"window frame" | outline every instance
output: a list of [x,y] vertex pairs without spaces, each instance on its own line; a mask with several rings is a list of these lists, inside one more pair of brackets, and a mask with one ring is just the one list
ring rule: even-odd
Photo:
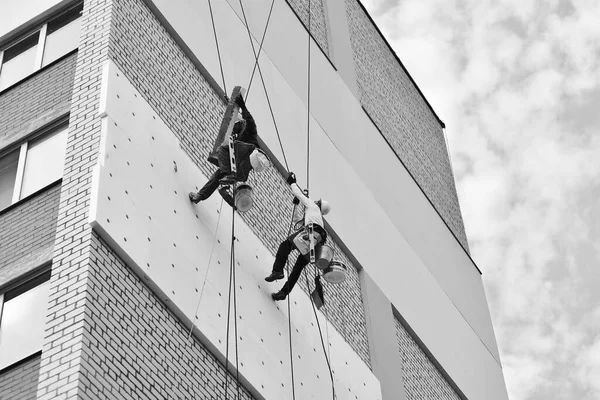
[[[4,308],[4,303],[23,294],[32,289],[45,283],[50,281],[51,277],[51,269],[52,263],[51,261],[41,265],[41,266],[9,283],[0,288],[0,323],[1,325]],[[27,354],[18,360],[0,369],[0,372],[10,369],[37,354],[41,353],[42,349],[41,347],[39,350],[31,354]],[[46,303],[49,304],[49,298]]]
[[[77,2],[46,19],[44,23],[35,27],[35,28],[28,30],[24,33],[0,46],[0,75],[1,77],[4,60],[4,55],[5,51],[20,43],[20,42],[37,33],[39,34],[33,71],[5,88],[0,90],[1,93],[13,87],[45,67],[43,63],[47,34],[48,28],[48,24],[81,7],[79,19],[83,14],[83,2]],[[51,62],[45,66],[53,64]],[[69,52],[64,54],[69,54]]]
[[11,203],[5,207],[0,209],[0,214],[13,206],[17,203],[32,196],[57,182],[59,179],[53,181],[39,188],[27,196],[21,197],[27,154],[30,143],[46,135],[50,135],[64,128],[68,131],[66,133],[68,136],[69,122],[69,113],[62,116],[38,130],[27,136],[21,141],[0,151],[0,158],[4,157],[18,149],[19,151],[16,174]]

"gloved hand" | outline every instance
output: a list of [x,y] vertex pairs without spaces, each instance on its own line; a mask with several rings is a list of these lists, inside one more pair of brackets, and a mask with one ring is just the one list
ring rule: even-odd
[[294,173],[292,172],[290,172],[287,177],[286,182],[289,184],[287,185],[291,185],[295,183],[296,183],[296,177]]
[[245,109],[245,103],[243,98],[241,94],[236,97],[235,102],[241,109]]
[[293,200],[293,204],[295,205],[299,205],[300,204],[300,200],[296,197],[294,196]]

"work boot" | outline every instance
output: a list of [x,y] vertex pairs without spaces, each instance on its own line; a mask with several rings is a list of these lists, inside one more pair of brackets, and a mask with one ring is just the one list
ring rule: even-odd
[[285,291],[281,290],[280,291],[276,293],[272,293],[271,296],[274,301],[281,301],[286,299],[287,295],[287,294]]
[[197,204],[202,200],[204,200],[200,197],[199,193],[195,192],[191,192],[190,191],[189,196],[190,201],[196,204]]
[[270,275],[265,278],[265,281],[270,282],[274,282],[272,281],[283,279],[284,277],[284,276],[283,272],[272,272]]

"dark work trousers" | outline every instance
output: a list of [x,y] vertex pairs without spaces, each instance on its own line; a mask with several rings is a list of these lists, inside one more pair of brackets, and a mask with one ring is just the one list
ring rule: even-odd
[[[302,229],[301,231],[291,236],[281,243],[278,249],[273,266],[273,272],[279,273],[283,273],[284,268],[290,253],[294,248],[293,240],[297,234],[301,234],[305,232]],[[282,288],[283,293],[289,294],[298,280],[304,268],[309,262],[308,255],[306,256],[299,254],[287,281]]]
[[211,196],[220,185],[220,180],[227,174],[218,168],[212,175],[204,186],[200,189],[198,193],[201,200],[205,200]]

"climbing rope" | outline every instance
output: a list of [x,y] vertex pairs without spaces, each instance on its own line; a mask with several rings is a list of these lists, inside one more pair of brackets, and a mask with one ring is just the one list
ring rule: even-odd
[[[230,261],[227,320],[226,333],[226,347],[224,375],[225,375],[225,399],[229,397],[228,388],[229,339],[231,315],[231,300],[233,291],[234,332],[235,338],[236,378],[236,389],[237,399],[239,399],[239,367],[238,363],[239,359],[238,342],[236,280],[235,257],[235,207],[234,205],[232,217],[232,233]],[[272,2],[260,45],[259,52],[256,52],[243,6],[242,1],[240,0],[240,4],[244,18],[245,25],[247,30],[255,59],[255,62],[248,87],[247,98],[249,91],[256,69],[258,69],[259,73],[279,142],[287,171],[289,168],[279,132],[260,66],[259,61],[260,52],[262,48],[272,13],[274,2]],[[211,1],[208,0],[210,13],[222,80],[225,93],[227,93],[222,61],[218,41]],[[235,196],[235,182],[232,186],[234,198]],[[292,386],[294,386],[293,375],[292,376]],[[193,329],[193,325],[190,334],[191,335]]]
[[[218,218],[212,245],[208,263],[205,273],[203,282],[199,297],[197,304],[196,310],[194,315],[197,315],[203,295],[211,263],[216,241],[221,217],[223,203],[223,199],[222,197],[219,212],[219,216]],[[191,337],[195,324],[192,319],[192,324],[189,332],[188,339]]]
[[[236,375],[236,387],[237,399],[239,399],[239,379],[238,356],[238,347],[237,312],[235,266],[235,213],[236,209],[234,205],[232,208],[232,232],[231,237],[230,260],[229,280],[228,299],[227,321],[226,334],[226,354],[224,374],[225,376],[225,399],[228,399],[228,374],[229,348],[229,338],[231,314],[231,306],[232,290],[233,292],[234,329],[235,341]],[[232,190],[235,197],[235,181],[232,186]]]
[[[239,0],[244,22],[252,49],[255,59],[255,65],[258,70],[259,74],[265,94],[270,113],[278,139],[284,161],[286,167],[286,171],[289,171],[289,167],[283,146],[281,138],[273,110],[264,79],[258,58],[259,58],[255,48],[249,26],[247,20],[242,0]],[[266,33],[266,27],[265,30]]]
[[[311,115],[310,111],[311,91],[311,44],[312,40],[311,27],[311,0],[308,0],[308,28],[307,71],[307,139],[306,172],[306,190],[309,191],[310,177],[310,119]],[[335,391],[335,387],[333,374],[330,363],[328,353],[328,349],[326,349],[321,328],[313,298],[309,296],[311,300],[311,304],[316,321],[324,354],[327,364],[331,380],[332,388],[332,398],[336,399]],[[310,285],[307,272],[305,268],[305,274],[307,289],[310,294]],[[318,277],[318,272],[315,265],[315,273]],[[327,332],[328,341],[329,343],[329,336]]]
[[[288,321],[289,350],[290,354],[291,377],[292,385],[292,391],[293,399],[295,400],[295,393],[294,370],[293,351],[292,336],[291,313],[291,304],[290,296],[288,293],[287,299]],[[286,238],[290,238],[289,237],[291,233],[295,214],[296,210],[296,204],[294,204],[291,216],[291,220],[289,225],[288,232]],[[289,260],[286,260],[286,269],[289,278],[290,273],[289,268]]]
[[[231,312],[231,299],[233,286],[233,304],[235,341],[237,398],[239,399],[239,385],[238,351],[237,310],[235,272],[235,211],[234,207],[232,221],[232,234],[230,264],[230,278],[229,282],[226,338],[225,382],[225,395],[228,399],[228,381],[229,339]],[[250,30],[242,0],[239,0],[240,7],[255,61],[246,95],[247,99],[256,70],[258,70],[261,81],[286,168],[289,172],[289,167],[268,92],[259,62],[259,58],[270,21],[274,4],[274,0],[272,2],[258,52],[256,51]],[[309,0],[308,9],[308,57],[307,80],[307,180],[306,190],[309,190],[310,170],[310,100],[311,78],[311,0]],[[313,299],[309,296],[319,332],[320,337],[332,384],[332,393],[335,400],[335,388],[333,374],[319,321]],[[293,360],[290,296],[288,296],[288,322],[292,391],[293,397],[295,400],[295,390]],[[227,94],[221,57],[218,42],[211,2],[208,0],[222,79],[224,88]],[[291,231],[296,207],[294,207],[288,234],[288,238]],[[304,270],[307,283],[307,287],[310,292],[310,286],[306,269]],[[289,276],[289,265],[286,264],[286,268]],[[235,196],[235,183],[233,188]]]
[[[323,313],[325,317],[325,327],[327,342],[327,354],[329,358],[329,362],[333,362],[332,361],[330,350],[330,340],[329,331],[328,326],[329,328],[329,323],[328,321],[329,317],[327,311],[327,307],[325,307]],[[333,384],[333,378],[331,368],[330,366],[330,373],[332,377],[332,386]],[[333,386],[333,397],[335,400],[335,389]]]
[[311,98],[310,94],[311,86],[311,0],[309,0],[308,3],[308,52],[307,59],[308,63],[307,70],[307,157],[306,162],[307,166],[306,171],[306,189],[309,190],[310,170],[310,100]]
[[[332,398],[335,400],[336,397],[335,392],[335,387],[333,374],[328,355],[328,352],[325,346],[322,331],[314,302],[312,296],[308,296],[312,299],[311,300],[312,309],[316,320],[321,342],[323,351],[327,364],[331,380],[332,390]],[[306,268],[304,271],[306,282],[307,289],[310,294],[310,284],[307,271],[306,272]]]
[[266,35],[273,9],[275,1],[276,0],[272,0],[268,16],[263,33],[259,47],[258,53],[256,54],[255,55],[255,61],[250,80],[247,89],[246,95],[246,99],[248,98],[250,90],[258,63],[258,61],[263,45]]
[[228,93],[226,87],[224,73],[222,61],[220,51],[217,34],[212,7],[211,0],[208,0],[209,9],[210,13],[213,31],[214,36],[220,69],[221,76],[222,78],[224,90],[226,94]]
[[[236,371],[236,392],[237,396],[236,399],[240,399],[239,367],[239,360],[238,341],[239,335],[238,335],[237,312],[237,299],[236,295],[237,291],[236,280],[235,255],[235,242],[236,238],[234,232],[235,234],[235,213],[236,209],[234,206],[232,209],[232,234],[231,257],[231,268],[233,279],[233,283],[234,291],[233,289],[234,321],[235,347]],[[233,194],[235,195],[235,182],[232,186],[233,190]]]

